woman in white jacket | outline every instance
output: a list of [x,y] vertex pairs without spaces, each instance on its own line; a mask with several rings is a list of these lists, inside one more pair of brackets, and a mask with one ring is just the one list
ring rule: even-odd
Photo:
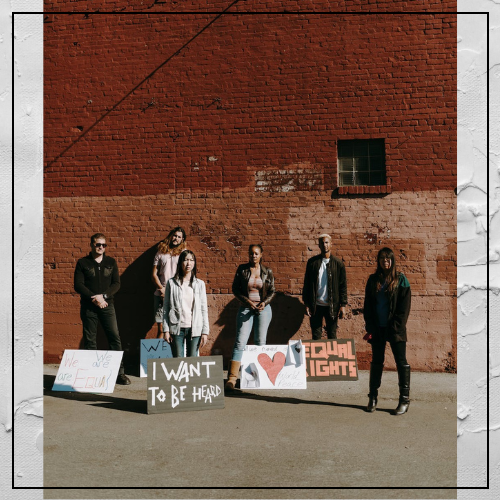
[[209,331],[207,301],[205,283],[196,277],[196,258],[193,252],[185,249],[180,255],[175,276],[168,280],[165,292],[163,318],[163,331],[167,342],[171,342],[173,357],[184,357],[184,343],[186,343],[187,357],[197,356],[198,349],[202,347],[207,343]]

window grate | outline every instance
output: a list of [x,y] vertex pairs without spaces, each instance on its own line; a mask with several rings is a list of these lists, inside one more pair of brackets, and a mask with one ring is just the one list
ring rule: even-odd
[[363,186],[386,185],[385,150],[384,139],[369,139],[367,140],[338,140],[338,186]]

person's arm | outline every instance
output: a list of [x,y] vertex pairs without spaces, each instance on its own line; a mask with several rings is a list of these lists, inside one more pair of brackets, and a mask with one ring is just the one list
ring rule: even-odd
[[266,299],[258,304],[258,309],[261,311],[271,302],[274,297],[276,293],[274,281],[274,276],[272,270],[269,268],[267,268],[268,274],[266,281],[268,283],[267,294]]
[[310,302],[309,304],[311,289],[310,291],[311,268],[310,261],[308,261],[306,265],[306,269],[302,294],[302,300],[306,308],[306,315],[310,317],[311,316],[310,307]]
[[204,282],[200,280],[201,282],[200,299],[201,297],[201,309],[203,324],[202,328],[200,344],[200,348],[204,347],[208,341],[209,328],[208,311],[206,289],[206,287]]
[[165,288],[165,295],[163,303],[163,331],[166,342],[171,342],[171,336],[169,332],[169,326],[168,322],[170,307],[170,292],[171,294],[170,285],[170,281],[168,281]]
[[377,328],[377,324],[376,320],[374,316],[371,300],[375,300],[371,296],[371,288],[372,286],[370,277],[367,281],[365,289],[365,293],[363,311],[363,315],[365,323],[365,329],[368,334],[374,334]]
[[110,285],[103,294],[105,299],[113,297],[117,293],[120,288],[120,277],[118,268],[117,264],[115,260],[113,260],[113,268],[111,277],[111,281]]
[[240,287],[240,283],[242,278],[241,273],[241,265],[236,271],[232,286],[232,293],[238,300],[241,303],[245,306],[256,310],[256,307],[250,299],[246,296],[241,293]]
[[158,269],[157,264],[153,265],[152,276],[152,280],[155,285],[156,285],[157,289],[161,292],[161,296],[164,297],[165,292],[165,288],[161,283],[158,276]]
[[85,277],[81,263],[78,261],[75,269],[74,276],[74,290],[83,297],[90,299],[96,294],[90,290],[85,284]]
[[163,287],[158,277],[157,270],[157,265],[153,265],[152,274],[152,279],[153,283],[157,286],[158,289],[164,288]]
[[346,306],[348,301],[347,298],[347,288],[346,271],[345,266],[342,262],[339,271],[339,299],[340,305],[339,318],[341,319],[345,316],[346,312]]
[[401,277],[397,292],[396,308],[389,326],[394,332],[400,332],[404,330],[408,319],[411,307],[411,290],[409,282],[404,275]]

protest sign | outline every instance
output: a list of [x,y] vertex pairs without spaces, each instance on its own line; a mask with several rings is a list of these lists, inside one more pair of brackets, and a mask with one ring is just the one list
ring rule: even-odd
[[241,372],[240,389],[307,389],[306,381],[305,358],[304,349],[300,340],[298,341],[292,341],[287,345],[247,346],[243,354],[241,365]]
[[358,373],[355,349],[354,339],[330,339],[326,340],[304,340],[303,343],[305,352],[307,376],[307,381],[323,381],[328,380],[343,381],[353,381],[358,380]]
[[198,357],[163,359],[148,359],[147,374],[147,413],[159,413],[200,410],[217,409],[224,408],[223,371],[222,356],[204,356]]
[[162,339],[142,339],[140,347],[140,377],[147,377],[147,359],[169,358],[173,357],[171,348],[170,344],[166,341]]
[[52,389],[54,391],[84,392],[97,393],[113,393],[121,361],[124,351],[77,350],[65,350]]

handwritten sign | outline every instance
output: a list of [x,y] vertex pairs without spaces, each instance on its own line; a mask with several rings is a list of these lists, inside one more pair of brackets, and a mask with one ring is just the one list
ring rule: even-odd
[[307,377],[309,381],[341,380],[348,381],[358,380],[358,372],[355,351],[354,339],[330,339],[326,340],[303,340],[305,350]]
[[163,359],[148,359],[147,374],[147,414],[186,411],[216,409],[224,408],[223,371],[223,361],[222,356],[204,356],[198,357]]
[[52,389],[54,391],[84,392],[97,393],[113,393],[121,361],[124,351],[75,350],[65,350]]
[[240,389],[307,389],[305,362],[305,355],[304,348],[300,340],[298,341],[292,341],[287,345],[247,346],[243,354],[241,365],[241,374]]
[[147,359],[169,358],[173,358],[171,347],[169,343],[162,339],[142,339],[140,347],[140,377],[147,377]]

